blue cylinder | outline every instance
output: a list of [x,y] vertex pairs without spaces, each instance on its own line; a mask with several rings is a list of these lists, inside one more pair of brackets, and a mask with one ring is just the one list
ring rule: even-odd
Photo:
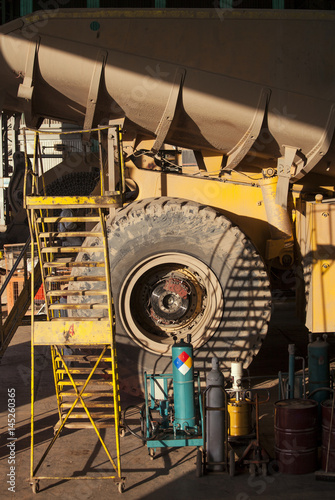
[[[308,363],[309,385],[309,392],[310,394],[316,389],[330,386],[330,380],[329,357],[328,353],[329,349],[329,344],[324,340],[322,340],[318,337],[316,341],[313,342],[310,335],[310,342],[308,345]],[[320,403],[329,397],[328,391],[318,391],[310,398]]]
[[[224,471],[224,467],[223,463],[225,460],[225,442],[226,438],[225,417],[225,411],[221,411],[225,406],[224,380],[224,376],[219,370],[219,359],[213,356],[212,361],[212,369],[208,374],[206,378],[206,407],[210,408],[206,412],[206,438],[207,468],[210,471]],[[218,410],[213,410],[213,408],[218,408]]]
[[194,395],[194,379],[193,356],[193,348],[191,344],[182,341],[172,346],[173,383],[174,395],[174,428],[178,430],[187,430],[196,426]]

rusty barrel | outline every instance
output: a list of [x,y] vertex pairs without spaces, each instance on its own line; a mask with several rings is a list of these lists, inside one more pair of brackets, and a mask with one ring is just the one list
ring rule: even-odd
[[[335,472],[335,412],[332,418],[331,417],[333,400],[327,400],[322,403],[321,402],[322,414],[322,469],[328,472]],[[328,457],[328,467],[327,464],[327,455]],[[331,426],[331,419],[333,421]]]
[[275,457],[281,472],[289,474],[305,474],[313,472],[317,469],[317,427],[318,403],[312,400],[292,399],[275,402]]

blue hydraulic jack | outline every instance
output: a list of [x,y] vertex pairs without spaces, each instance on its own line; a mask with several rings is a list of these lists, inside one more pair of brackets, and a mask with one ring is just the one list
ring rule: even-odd
[[193,349],[188,335],[187,342],[182,341],[172,346],[172,359],[173,373],[155,374],[144,373],[145,401],[141,414],[141,426],[142,434],[147,445],[150,458],[154,458],[157,448],[193,446],[198,448],[197,463],[197,473],[201,466],[198,462],[202,456],[201,449],[204,445],[203,412],[200,391],[200,374],[194,372],[193,364]]

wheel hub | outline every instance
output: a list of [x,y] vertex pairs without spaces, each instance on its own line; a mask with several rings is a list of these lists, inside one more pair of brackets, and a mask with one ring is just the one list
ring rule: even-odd
[[153,289],[150,298],[150,303],[152,307],[150,311],[150,314],[153,319],[157,321],[161,318],[168,322],[178,320],[184,317],[191,305],[191,296],[190,298],[191,291],[190,286],[186,281],[179,277],[172,275],[158,283]]
[[184,339],[187,334],[191,334],[194,347],[198,347],[207,341],[215,331],[215,326],[219,324],[222,315],[223,305],[223,297],[221,288],[216,278],[209,268],[198,259],[186,254],[173,252],[149,257],[132,269],[124,281],[120,294],[121,316],[128,333],[133,339],[143,347],[154,352],[168,355],[169,349],[175,339]]

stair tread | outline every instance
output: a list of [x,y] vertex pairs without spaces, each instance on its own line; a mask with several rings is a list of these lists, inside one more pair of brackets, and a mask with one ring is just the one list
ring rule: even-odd
[[82,247],[84,246],[72,246],[74,247],[66,246],[56,246],[54,247],[43,247],[41,250],[42,254],[55,253],[71,253],[92,252],[99,252],[99,253],[104,251],[104,247],[92,246],[86,247],[88,246]]
[[53,216],[37,217],[36,220],[37,223],[57,223],[61,221],[66,222],[100,222],[100,217],[96,215],[94,216],[83,216],[69,217]]
[[[93,381],[91,380],[88,385],[88,388],[91,384],[96,385],[101,385],[108,384],[112,385],[112,380],[96,380],[94,379]],[[72,386],[72,382],[68,379],[67,380],[65,379],[66,380],[57,381],[57,385],[68,385]],[[76,385],[83,385],[86,383],[86,379],[74,379]]]
[[73,304],[65,303],[67,304],[62,304],[56,303],[58,304],[51,304],[47,307],[51,310],[57,310],[78,309],[108,309],[109,305],[106,303],[81,304]]
[[[85,401],[85,405],[89,408],[110,408],[114,409],[114,404],[112,403],[108,403],[89,401]],[[60,408],[71,408],[73,402],[63,402],[60,404]],[[79,400],[76,405],[76,408],[83,408],[83,407]]]
[[[79,429],[88,428],[92,428],[92,424],[88,421],[89,422],[72,422],[66,423],[64,427],[68,428]],[[95,422],[95,426],[98,428],[116,427],[114,423],[104,422]]]
[[[67,361],[75,361],[84,363],[88,363],[91,361],[95,361],[99,358],[98,357],[97,355],[67,355],[67,354],[62,357]],[[111,362],[112,358],[109,356],[107,357],[105,356],[100,360],[106,362]],[[56,355],[55,358],[56,361],[61,361],[61,357]]]
[[[90,368],[83,368],[69,367],[68,369],[71,375],[73,374],[78,375],[83,374],[90,374],[92,371],[93,366]],[[94,372],[94,374],[101,375],[108,374],[112,374],[113,372],[112,368],[110,367],[107,368],[99,367]],[[55,372],[61,374],[65,374],[67,373],[65,369],[66,368],[57,368]]]
[[100,232],[80,231],[59,232],[57,231],[53,231],[49,232],[40,232],[39,235],[40,238],[44,238],[57,237],[61,238],[74,237],[102,237],[104,233]]
[[[110,392],[105,392],[97,391],[95,392],[91,390],[92,391],[89,391],[85,390],[85,392],[81,395],[84,397],[111,397],[113,394],[112,390],[108,391]],[[60,391],[59,394],[62,397],[76,397],[76,393],[73,391]]]
[[81,295],[86,296],[96,296],[100,295],[101,296],[106,295],[106,290],[49,290],[51,291],[47,291],[46,295],[51,297],[52,296],[56,297],[63,296],[77,296]]
[[65,268],[86,267],[94,267],[92,268],[99,267],[105,267],[105,262],[103,261],[75,261],[63,262],[54,261],[50,262],[47,262],[43,264],[43,268]]
[[61,276],[50,276],[46,277],[44,281],[47,283],[58,282],[65,282],[69,281],[74,282],[83,282],[102,281],[106,281],[106,277],[105,275],[101,276],[79,276],[67,275],[63,275]]
[[[90,414],[93,419],[95,418],[114,419],[115,417],[113,413],[107,414],[109,413],[101,412],[94,412],[90,411]],[[68,418],[71,419],[78,419],[80,418],[89,420],[86,412],[83,408],[83,412],[71,412],[71,413]],[[67,412],[62,412],[65,417],[66,413]]]
[[94,317],[90,316],[88,317],[73,317],[63,318],[65,317],[59,318],[53,318],[49,321],[52,322],[63,322],[65,321],[73,323],[79,323],[89,321],[109,322],[107,317]]

